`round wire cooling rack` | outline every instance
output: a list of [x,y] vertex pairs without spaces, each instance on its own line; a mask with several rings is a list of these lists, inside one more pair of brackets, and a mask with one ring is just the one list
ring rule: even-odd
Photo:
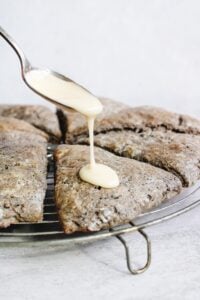
[[[200,204],[200,184],[199,182],[191,188],[186,189],[179,195],[167,201],[158,207],[148,212],[142,214],[129,223],[122,226],[117,226],[109,230],[104,230],[92,233],[83,233],[65,234],[60,225],[57,214],[54,199],[54,163],[52,159],[52,151],[55,146],[48,146],[48,157],[49,159],[47,181],[48,185],[44,205],[44,216],[43,221],[36,223],[28,223],[22,222],[18,224],[12,225],[8,228],[0,230],[0,245],[25,243],[29,245],[33,243],[40,243],[57,244],[85,242],[94,241],[114,236],[121,242],[125,249],[126,261],[128,270],[134,275],[139,274],[147,270],[151,262],[151,241],[143,229],[161,223],[188,211]],[[146,262],[143,267],[136,269],[132,266],[129,247],[123,236],[125,233],[136,232],[140,233],[146,242],[147,254]]]

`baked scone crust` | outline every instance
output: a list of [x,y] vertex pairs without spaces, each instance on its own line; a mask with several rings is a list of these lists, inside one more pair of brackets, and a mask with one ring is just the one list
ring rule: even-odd
[[61,134],[57,117],[55,113],[51,111],[48,107],[37,105],[0,105],[0,115],[6,117],[12,117],[18,119],[23,120],[29,123],[35,127],[45,132],[49,137],[49,141],[55,143],[53,142],[58,143],[59,142],[61,138]]
[[48,140],[48,134],[41,130],[36,128],[30,124],[26,122],[25,121],[10,117],[4,117],[0,116],[0,133],[3,132],[16,131],[28,132],[32,134],[32,133],[43,137],[47,140]]
[[[168,111],[158,107],[143,106],[139,107],[132,107],[107,99],[103,99],[104,111],[97,118],[95,125],[94,141],[95,145],[121,156],[134,159],[148,163],[166,170],[178,176],[182,182],[183,186],[188,187],[196,183],[200,178],[200,120],[194,118],[189,116]],[[65,125],[65,142],[72,144],[89,144],[87,123],[85,119],[80,117],[79,113],[70,110],[63,112],[59,112]]]
[[[161,168],[173,173],[174,174],[179,177],[182,182],[183,186],[188,187],[196,183],[200,178],[200,135],[184,134],[166,130],[153,130],[147,127],[145,130],[137,132],[131,130],[115,131],[110,131],[104,134],[97,134],[94,138],[95,145],[108,150],[117,155],[142,161]],[[89,139],[86,137],[79,137],[76,143],[83,144],[89,144]]]
[[8,227],[9,225],[21,222],[37,222],[42,220],[43,216],[43,201],[45,197],[46,189],[46,174],[47,164],[46,151],[47,143],[45,138],[39,135],[32,133],[20,131],[16,131],[12,131],[0,132],[0,213],[0,227]]
[[[200,121],[190,116],[168,111],[159,107],[147,106],[133,107],[108,99],[100,99],[104,107],[102,114],[98,115],[95,121],[95,129],[94,127],[95,134],[100,133],[105,133],[111,130],[142,130],[146,128],[157,129],[164,129],[180,133],[200,134]],[[61,125],[66,143],[75,143],[80,136],[88,136],[87,120],[81,114],[70,109],[64,110],[66,111],[58,110],[57,114],[60,119]]]
[[70,233],[78,231],[96,231],[127,223],[141,213],[146,211],[159,204],[163,201],[172,197],[180,192],[182,186],[180,181],[177,177],[170,173],[142,162],[119,157],[99,148],[95,148],[95,154],[97,162],[106,164],[116,170],[120,180],[120,184],[117,188],[111,189],[101,188],[82,181],[79,177],[79,169],[88,162],[89,154],[89,147],[77,145],[59,145],[55,152],[56,172],[55,198],[58,211],[59,217],[64,229],[65,233]]

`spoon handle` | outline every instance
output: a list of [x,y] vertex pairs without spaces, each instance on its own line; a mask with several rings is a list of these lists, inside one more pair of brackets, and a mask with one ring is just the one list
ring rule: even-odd
[[20,63],[22,71],[22,75],[24,78],[24,72],[25,72],[30,68],[30,64],[21,48],[20,48],[11,36],[0,26],[0,36],[2,36],[5,41],[11,46],[17,55],[20,61]]

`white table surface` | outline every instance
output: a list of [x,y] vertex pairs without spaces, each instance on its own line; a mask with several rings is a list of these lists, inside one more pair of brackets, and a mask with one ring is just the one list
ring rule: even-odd
[[[48,247],[4,247],[0,249],[0,299],[30,300],[35,299],[86,299],[103,299],[107,300],[114,299],[130,300],[135,299],[181,299],[199,299],[200,293],[200,224],[199,220],[200,210],[200,206],[194,210],[178,218],[156,226],[146,230],[152,242],[152,264],[147,272],[138,276],[133,276],[127,271],[124,254],[124,249],[116,238],[112,238],[84,245]],[[143,240],[138,234],[130,234],[126,236],[131,246],[133,255],[137,265],[144,261],[145,247]]]
[[[167,1],[161,0],[150,1],[108,0],[67,0],[39,0],[35,1],[19,0],[1,0],[0,17],[1,23],[19,42],[35,65],[48,66],[65,74],[76,80],[98,95],[104,95],[134,105],[148,104],[155,105],[200,116],[200,36],[199,32],[200,24],[200,5],[198,0]],[[0,299],[5,300],[54,300],[66,299],[105,300],[160,299],[165,300],[200,299],[200,206],[194,210],[178,218],[146,230],[152,242],[152,264],[147,272],[138,276],[131,276],[126,268],[124,250],[116,237],[85,245],[50,247],[0,247]],[[0,39],[0,56],[1,60],[0,77],[0,103],[34,103],[45,104],[45,102],[25,87],[19,75],[19,65],[15,53]],[[135,261],[142,264],[145,252],[144,243],[138,234],[131,234],[127,236],[132,246]]]

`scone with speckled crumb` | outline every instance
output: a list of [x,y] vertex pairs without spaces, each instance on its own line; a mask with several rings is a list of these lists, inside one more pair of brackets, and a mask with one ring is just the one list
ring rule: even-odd
[[55,199],[60,220],[63,226],[65,233],[70,233],[78,231],[96,231],[127,223],[140,214],[158,205],[163,201],[172,197],[181,191],[182,185],[178,177],[168,172],[145,163],[120,157],[98,148],[95,148],[95,154],[97,162],[106,164],[115,170],[118,174],[120,181],[120,185],[116,188],[111,189],[101,188],[82,181],[79,177],[79,171],[83,165],[88,164],[89,154],[89,147],[77,145],[60,145],[55,152],[56,172]]
[[19,131],[24,132],[29,132],[31,135],[32,133],[43,137],[47,140],[49,139],[48,134],[41,130],[36,128],[30,124],[26,122],[25,121],[10,117],[4,117],[0,116],[0,133],[3,132]]
[[[97,134],[94,138],[95,145],[108,150],[117,155],[145,162],[157,167],[159,167],[172,173],[179,177],[184,187],[189,187],[196,183],[200,178],[200,135],[185,134],[172,132],[173,131],[159,130],[153,130],[148,128],[142,131],[136,132],[130,130],[116,131],[110,131],[105,134]],[[80,144],[89,144],[88,138],[84,137],[80,137],[76,142]]]
[[46,149],[47,145],[46,138],[33,132],[17,131],[14,130],[10,131],[4,130],[6,131],[0,131],[0,210],[0,227],[8,227],[9,225],[21,222],[37,222],[42,220],[43,216],[43,203],[45,196],[47,183],[46,182],[46,174],[47,166]]
[[[200,121],[194,118],[189,116],[168,111],[158,107],[149,106],[133,107],[108,99],[100,99],[103,105],[103,112],[96,117],[94,131],[95,135],[101,133],[106,133],[109,131],[115,131],[126,130],[141,131],[147,128],[159,130],[163,130],[163,129],[175,132],[194,134],[200,134]],[[67,108],[65,111],[59,110],[57,112],[61,125],[66,143],[77,143],[80,138],[89,136],[88,135],[87,119],[79,113]]]
[[39,105],[0,105],[0,116],[16,118],[25,121],[30,124],[47,134],[48,137],[50,142],[57,143],[59,142],[61,138],[61,134],[59,126],[59,123],[56,114],[53,112],[47,107]]
[[[189,116],[168,111],[161,108],[148,106],[134,107],[129,107],[124,104],[105,99],[102,102],[104,106],[103,113],[98,116],[95,125],[94,141],[95,145],[118,155],[145,162],[168,171],[179,177],[185,187],[191,186],[197,182],[200,178],[200,120],[194,118]],[[59,113],[66,122],[65,135],[65,139],[66,143],[89,145],[87,124],[86,120],[79,115],[81,114],[68,110]]]

